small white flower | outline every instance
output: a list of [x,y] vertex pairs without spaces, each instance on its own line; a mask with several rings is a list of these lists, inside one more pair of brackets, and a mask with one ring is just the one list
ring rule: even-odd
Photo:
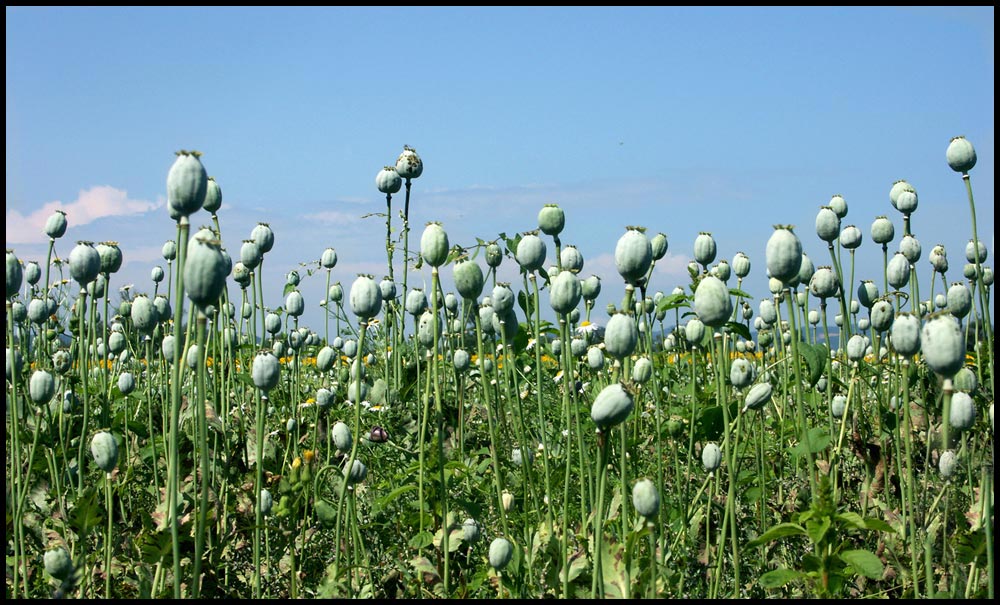
[[536,342],[534,338],[529,338],[526,348],[526,350],[531,350],[535,347]]

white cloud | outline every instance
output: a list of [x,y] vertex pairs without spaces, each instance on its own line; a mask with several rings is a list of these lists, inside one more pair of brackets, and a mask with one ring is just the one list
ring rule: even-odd
[[6,216],[6,240],[8,244],[42,243],[48,240],[44,230],[45,223],[50,215],[58,209],[66,213],[69,228],[79,227],[105,217],[124,216],[143,214],[160,208],[165,203],[162,198],[154,202],[130,199],[126,191],[105,185],[92,187],[86,190],[81,190],[76,200],[67,204],[57,201],[48,202],[34,212],[24,215],[16,210],[8,210]]

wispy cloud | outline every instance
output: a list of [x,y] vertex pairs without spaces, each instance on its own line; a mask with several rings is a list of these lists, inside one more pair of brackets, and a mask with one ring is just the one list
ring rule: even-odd
[[165,202],[162,198],[154,202],[143,200],[130,199],[126,190],[104,185],[81,190],[76,200],[67,204],[57,200],[45,204],[37,210],[27,215],[22,214],[16,210],[8,210],[6,214],[6,240],[8,244],[18,244],[41,243],[47,241],[44,226],[49,216],[57,210],[61,210],[67,214],[68,225],[70,229],[88,224],[102,218],[143,214],[160,208]]

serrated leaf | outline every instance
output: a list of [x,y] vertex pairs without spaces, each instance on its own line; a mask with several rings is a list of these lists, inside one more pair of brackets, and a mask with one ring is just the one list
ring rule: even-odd
[[806,524],[807,533],[814,544],[818,544],[822,542],[832,523],[831,517],[824,517],[820,519],[812,521]]
[[681,307],[686,307],[690,306],[685,295],[680,293],[664,296],[657,305],[657,311],[661,312]]
[[767,530],[762,535],[748,543],[747,547],[751,548],[763,544],[779,539],[791,536],[806,535],[806,529],[797,524],[785,522],[787,523],[781,523]]
[[880,579],[884,570],[884,566],[880,559],[872,552],[865,550],[848,550],[840,553],[841,559],[847,563],[855,572],[871,579]]
[[729,288],[729,292],[731,296],[740,297],[749,300],[754,300],[754,297],[748,293],[740,289],[734,288]]
[[780,588],[791,582],[805,576],[802,572],[795,570],[782,568],[782,569],[773,570],[762,574],[758,580],[758,584],[763,588],[768,589]]

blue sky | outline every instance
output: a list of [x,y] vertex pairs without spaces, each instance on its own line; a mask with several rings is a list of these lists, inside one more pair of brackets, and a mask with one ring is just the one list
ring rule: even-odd
[[[411,246],[417,247],[425,221],[441,220],[453,243],[464,244],[537,228],[537,213],[544,203],[558,203],[567,213],[563,244],[576,244],[586,258],[583,274],[604,277],[599,309],[622,298],[612,253],[627,224],[669,235],[669,251],[653,278],[652,289],[667,292],[688,282],[685,269],[699,231],[712,232],[722,259],[744,250],[754,263],[745,288],[757,297],[767,294],[763,249],[774,224],[793,224],[815,265],[829,264],[825,245],[815,236],[815,215],[834,193],[845,196],[850,210],[842,224],[858,224],[866,242],[857,252],[856,280],[881,276],[881,250],[870,242],[870,222],[883,213],[892,219],[901,238],[902,218],[887,201],[892,182],[904,177],[918,189],[920,204],[912,228],[922,245],[921,282],[931,275],[927,256],[933,244],[945,244],[952,265],[948,281],[958,280],[972,226],[962,179],[944,161],[950,137],[963,134],[975,145],[980,162],[972,172],[980,237],[994,254],[994,8],[224,8],[6,8],[6,243],[23,260],[44,260],[47,242],[40,227],[55,207],[66,209],[70,228],[55,250],[66,257],[77,240],[119,240],[126,262],[111,284],[152,293],[151,268],[164,263],[159,249],[177,230],[164,205],[166,176],[177,149],[196,149],[225,194],[220,219],[226,248],[235,256],[257,221],[269,222],[277,239],[265,262],[266,303],[281,306],[284,275],[334,246],[340,259],[332,278],[348,287],[359,272],[385,275],[384,218],[361,216],[386,209],[373,177],[410,144],[424,159],[425,173],[413,184]],[[303,280],[307,324],[321,333],[325,272]],[[505,261],[500,277],[517,278],[514,261]],[[210,222],[204,211],[191,218],[194,227]],[[411,275],[410,284],[430,278],[426,270]]]

